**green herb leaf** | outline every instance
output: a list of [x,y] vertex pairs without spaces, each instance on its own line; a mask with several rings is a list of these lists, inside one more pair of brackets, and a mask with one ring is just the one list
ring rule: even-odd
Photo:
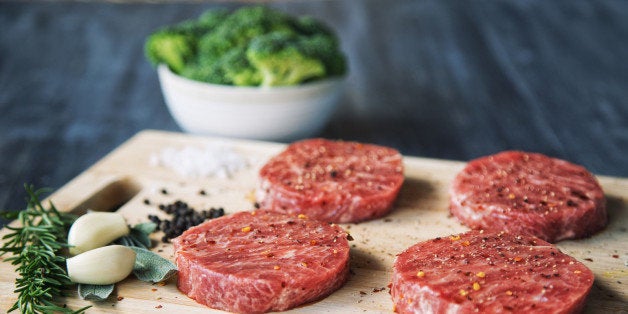
[[74,311],[68,308],[55,304],[57,298],[63,295],[63,291],[73,284],[70,280],[65,270],[65,258],[61,253],[67,246],[67,231],[76,217],[67,213],[59,212],[51,202],[47,208],[42,205],[40,198],[44,190],[35,190],[31,185],[24,185],[28,196],[26,209],[18,212],[16,217],[20,224],[20,227],[6,227],[13,232],[2,237],[3,242],[0,248],[0,256],[8,253],[12,255],[2,260],[17,266],[16,271],[17,275],[14,292],[18,294],[17,300],[7,312],[18,310],[23,313],[71,313],[84,312],[87,307]]
[[117,244],[123,245],[131,247],[139,247],[148,249],[152,246],[151,241],[149,235],[156,230],[157,224],[150,222],[148,223],[143,223],[137,224],[131,228],[130,232],[128,235],[121,237],[114,242]]
[[148,235],[156,231],[157,226],[158,225],[152,222],[147,222],[149,223],[140,223],[135,225],[132,229],[137,230],[142,232],[143,234]]
[[19,212],[17,211],[7,211],[3,210],[1,211],[0,212],[0,218],[8,220],[13,220],[18,218]]
[[177,267],[170,261],[149,250],[137,247],[131,247],[136,253],[136,260],[133,273],[139,280],[150,282],[160,282],[166,280],[177,273]]
[[78,284],[78,293],[81,299],[92,301],[103,301],[107,299],[114,290],[114,284],[106,285]]

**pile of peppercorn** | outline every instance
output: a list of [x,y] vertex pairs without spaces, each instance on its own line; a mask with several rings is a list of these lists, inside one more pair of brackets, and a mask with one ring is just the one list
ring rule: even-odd
[[186,230],[194,226],[198,225],[207,220],[223,216],[224,212],[224,208],[211,208],[208,210],[197,211],[186,203],[180,200],[178,200],[173,203],[168,205],[160,204],[158,208],[168,214],[172,216],[172,220],[162,219],[154,215],[148,215],[148,219],[157,225],[157,230],[163,231],[164,235],[161,239],[164,243],[182,234]]

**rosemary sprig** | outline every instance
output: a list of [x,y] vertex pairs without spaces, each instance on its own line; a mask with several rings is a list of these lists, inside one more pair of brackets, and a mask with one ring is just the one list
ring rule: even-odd
[[[16,270],[18,274],[15,283],[18,298],[16,302],[6,313],[19,309],[23,314],[38,313],[83,313],[88,307],[74,311],[66,307],[55,304],[54,300],[58,297],[63,296],[63,290],[72,285],[65,269],[65,258],[62,254],[63,249],[67,247],[67,231],[76,217],[70,214],[59,212],[50,201],[48,209],[44,208],[39,198],[46,191],[42,189],[36,190],[31,186],[24,185],[28,196],[26,209],[17,213],[17,218],[21,224],[19,227],[5,227],[12,231],[1,238],[4,242],[0,249],[0,256],[10,253],[12,255],[3,261],[9,262],[13,265],[18,265]],[[10,218],[13,214],[3,215]]]

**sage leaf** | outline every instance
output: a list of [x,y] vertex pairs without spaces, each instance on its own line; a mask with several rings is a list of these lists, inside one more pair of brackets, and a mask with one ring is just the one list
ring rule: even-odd
[[92,301],[103,301],[107,299],[114,290],[114,284],[106,285],[78,284],[78,292],[81,299]]
[[132,229],[137,230],[143,233],[144,234],[148,235],[152,233],[156,230],[157,226],[158,225],[152,222],[147,222],[149,223],[140,223],[135,225]]
[[143,223],[137,224],[130,229],[130,233],[128,235],[118,238],[115,243],[118,244],[131,247],[138,247],[147,249],[151,247],[151,241],[149,235],[156,230],[157,226],[155,223],[150,222],[148,223]]
[[149,250],[138,247],[131,247],[136,253],[136,260],[133,273],[137,278],[143,281],[156,283],[157,282],[165,281],[177,273],[177,268],[175,264],[168,260]]

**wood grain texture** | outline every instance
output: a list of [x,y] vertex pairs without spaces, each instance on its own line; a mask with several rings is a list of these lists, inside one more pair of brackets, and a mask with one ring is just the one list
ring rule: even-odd
[[[163,215],[156,206],[182,200],[197,209],[207,209],[211,207],[224,207],[227,213],[254,209],[251,193],[257,185],[257,171],[266,160],[283,149],[283,144],[202,137],[159,131],[145,131],[138,134],[57,191],[49,197],[60,210],[81,213],[87,209],[108,210],[124,203],[118,210],[132,224],[147,221],[147,214]],[[323,300],[297,308],[290,312],[307,313],[387,313],[393,311],[388,288],[394,256],[417,242],[468,230],[449,215],[447,188],[455,175],[465,165],[461,162],[405,156],[404,160],[406,180],[392,211],[384,218],[357,224],[341,224],[355,238],[351,243],[351,277],[345,286]],[[628,311],[628,271],[626,267],[628,256],[626,244],[628,240],[628,179],[601,176],[599,179],[609,201],[610,224],[605,230],[588,239],[558,242],[562,251],[580,260],[595,272],[595,283],[586,309],[587,313],[616,313]],[[150,165],[149,158],[165,148],[201,147],[205,144],[217,142],[232,147],[238,152],[251,158],[251,166],[228,179],[208,178],[187,178],[179,176],[170,169]],[[88,313],[150,313],[176,312],[205,313],[211,311],[177,291],[175,280],[171,280],[164,285],[153,285],[139,281],[131,277],[118,284],[114,296],[104,302],[96,304]],[[0,289],[11,292],[14,275],[12,267],[6,263],[0,263]],[[152,250],[167,258],[173,259],[172,245],[159,243]],[[5,293],[0,296],[0,310],[8,308],[14,301],[16,295]],[[62,301],[74,308],[87,304],[74,296]],[[159,239],[159,234],[154,234],[154,240]],[[207,195],[198,194],[203,189]]]
[[[628,62],[628,1],[529,1],[350,0],[346,1],[269,1],[269,5],[296,14],[309,14],[321,18],[337,30],[349,59],[350,74],[342,105],[320,136],[356,140],[395,147],[407,155],[462,161],[508,149],[521,149],[543,153],[581,164],[597,174],[628,178]],[[24,2],[0,1],[0,160],[0,208],[20,209],[26,196],[21,186],[26,183],[57,189],[137,132],[144,129],[179,130],[165,107],[155,72],[144,58],[142,50],[145,37],[157,27],[196,16],[206,9],[218,6],[237,7],[245,2],[166,2],[152,3],[120,2],[28,1]]]

